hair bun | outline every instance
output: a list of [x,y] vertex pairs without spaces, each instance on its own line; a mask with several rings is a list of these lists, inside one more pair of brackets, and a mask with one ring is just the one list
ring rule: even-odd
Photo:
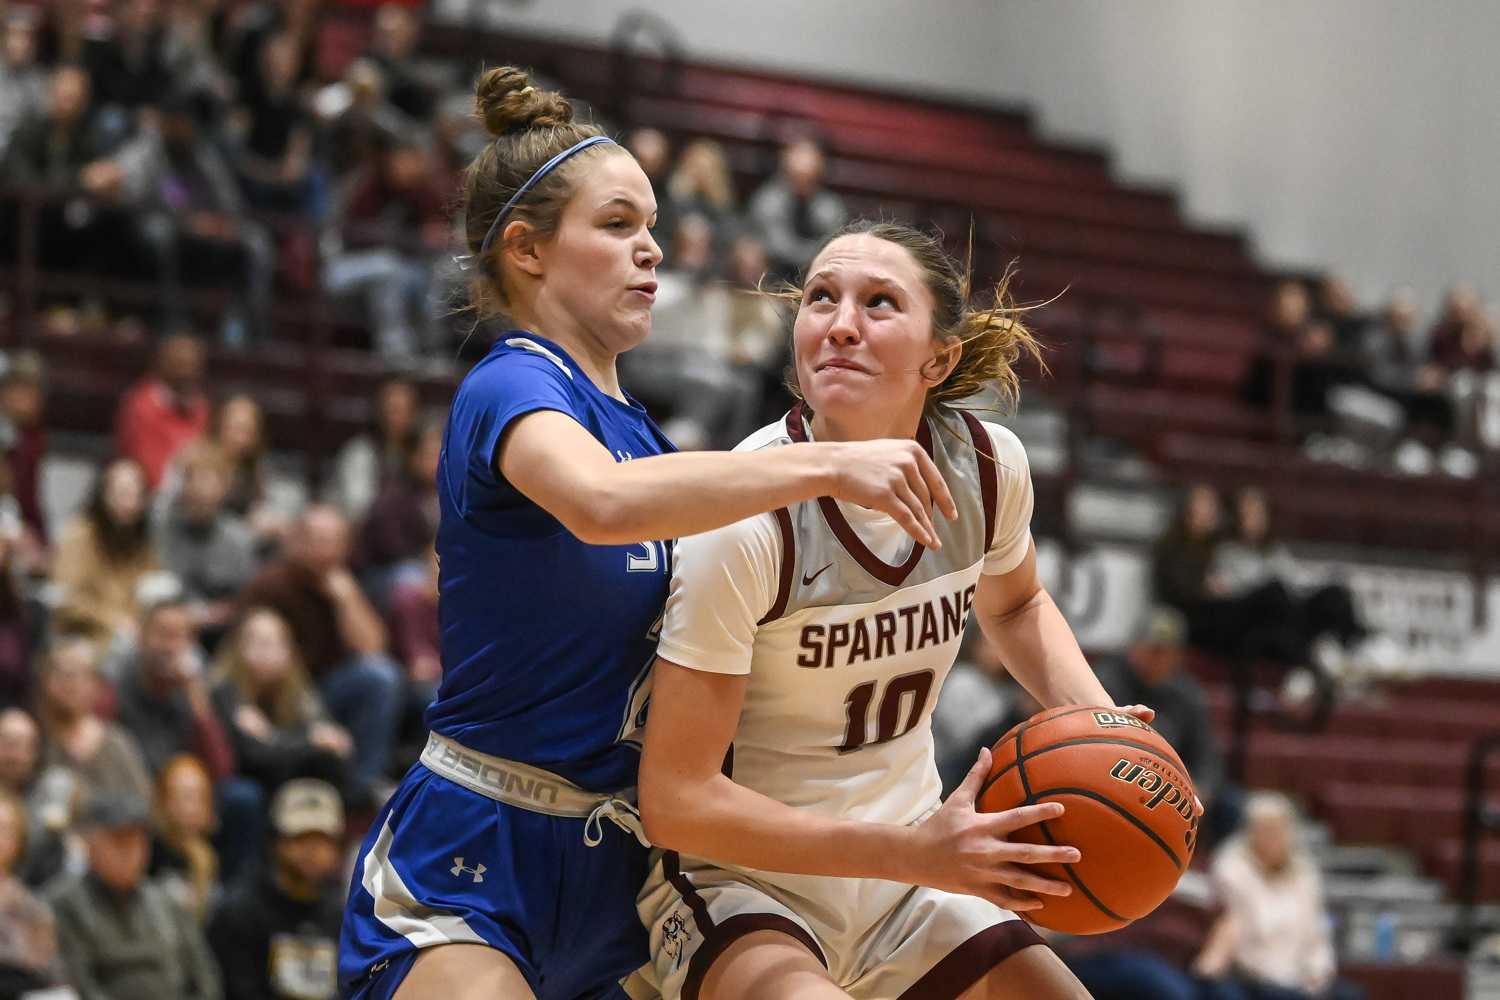
[[530,74],[515,67],[502,67],[485,70],[476,87],[476,110],[492,139],[497,139],[509,133],[540,128],[553,128],[569,124],[575,119],[572,103],[560,93],[540,90],[533,86]]

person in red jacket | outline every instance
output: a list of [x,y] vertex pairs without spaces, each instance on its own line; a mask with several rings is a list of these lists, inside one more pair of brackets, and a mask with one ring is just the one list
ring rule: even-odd
[[183,447],[206,431],[210,412],[209,401],[202,389],[204,354],[202,344],[191,335],[179,333],[166,336],[158,346],[152,371],[125,394],[116,417],[114,441],[117,454],[135,459],[145,471],[151,490],[157,489],[167,466]]

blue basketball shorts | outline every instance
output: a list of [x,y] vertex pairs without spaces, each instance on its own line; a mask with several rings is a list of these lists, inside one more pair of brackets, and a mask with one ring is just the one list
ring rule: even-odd
[[521,971],[538,1000],[628,1000],[619,982],[650,961],[647,936],[636,911],[636,898],[648,872],[648,851],[629,832],[605,822],[602,842],[592,848],[584,843],[585,819],[552,817],[500,803],[451,782],[417,763],[379,814],[360,851],[344,916],[339,953],[339,991],[344,1000],[389,1000],[422,948],[451,943],[478,943],[503,951]]

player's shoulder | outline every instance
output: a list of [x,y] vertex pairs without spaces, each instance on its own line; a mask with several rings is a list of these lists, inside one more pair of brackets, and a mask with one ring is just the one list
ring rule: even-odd
[[737,452],[751,452],[792,443],[786,427],[785,417],[763,427],[752,433],[732,449]]
[[544,344],[523,335],[510,335],[495,346],[465,377],[456,395],[455,406],[461,410],[466,403],[482,404],[540,396],[576,398],[580,396],[577,387],[582,376],[566,356]]
[[998,467],[1000,468],[1002,477],[1006,476],[1029,477],[1029,464],[1023,444],[1013,431],[1001,424],[981,419],[980,424],[989,435]]
[[677,559],[690,558],[705,558],[713,562],[722,562],[732,555],[737,554],[755,563],[778,558],[782,547],[781,530],[773,513],[767,512],[742,519],[709,531],[682,537],[677,544]]

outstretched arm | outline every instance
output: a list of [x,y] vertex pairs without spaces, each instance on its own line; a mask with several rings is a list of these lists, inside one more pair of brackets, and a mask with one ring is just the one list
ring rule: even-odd
[[1016,911],[1041,906],[1041,901],[1010,894],[1008,886],[1034,893],[1066,895],[1072,887],[1028,872],[1025,864],[1076,861],[1079,853],[1073,848],[1011,843],[1005,839],[1013,830],[1061,815],[1064,807],[1053,802],[994,814],[976,813],[973,802],[991,764],[986,750],[962,786],[926,823],[900,826],[823,816],[791,807],[733,782],[721,769],[738,723],[747,685],[747,675],[702,672],[657,659],[640,773],[640,800],[647,836],[657,846],[762,870],[841,877],[885,879],[980,896]]
[[586,543],[615,545],[684,536],[711,530],[757,514],[825,495],[886,512],[923,545],[938,547],[930,513],[934,503],[949,519],[957,516],[951,495],[932,461],[914,441],[882,440],[861,442],[796,444],[753,452],[704,452],[672,454],[619,462],[575,419],[556,410],[537,410],[515,420],[507,430],[495,457],[502,476]]

